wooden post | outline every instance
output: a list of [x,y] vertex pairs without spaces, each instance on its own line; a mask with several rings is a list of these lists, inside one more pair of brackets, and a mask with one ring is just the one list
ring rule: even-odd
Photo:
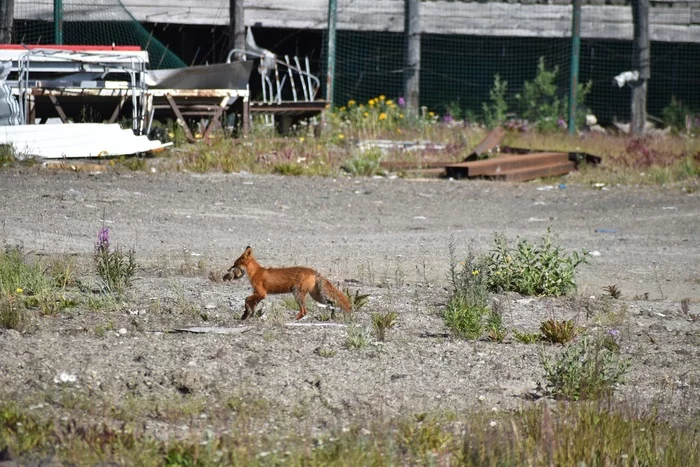
[[420,43],[421,39],[420,28],[420,0],[405,0],[404,30],[406,41],[406,48],[405,71],[404,93],[406,102],[407,112],[417,116],[420,103],[420,90],[419,86],[420,70]]
[[0,43],[5,44],[11,43],[12,39],[12,34],[14,14],[14,0],[0,0]]
[[[245,35],[244,0],[229,0],[229,15],[230,19],[229,34],[229,51],[233,49],[246,50]],[[242,53],[235,53],[233,59],[236,60],[240,60],[244,57]]]
[[640,136],[644,134],[644,130],[647,114],[646,110],[647,90],[647,82],[650,77],[650,51],[649,28],[649,0],[632,0],[631,5],[632,9],[634,34],[633,43],[633,70],[639,71],[639,79],[635,82],[631,83],[632,89],[631,115],[630,130],[633,135]]

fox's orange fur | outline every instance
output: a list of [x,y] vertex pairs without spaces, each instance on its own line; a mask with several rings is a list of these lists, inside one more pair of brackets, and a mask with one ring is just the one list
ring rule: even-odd
[[265,268],[258,263],[253,256],[253,250],[248,246],[243,253],[233,264],[224,278],[228,280],[232,278],[239,279],[245,272],[253,289],[254,293],[245,299],[245,311],[241,318],[243,321],[252,315],[258,303],[264,299],[268,294],[292,293],[300,309],[296,317],[297,321],[306,315],[307,311],[305,304],[307,294],[319,303],[336,305],[347,312],[351,310],[350,300],[328,280],[312,269],[307,267]]

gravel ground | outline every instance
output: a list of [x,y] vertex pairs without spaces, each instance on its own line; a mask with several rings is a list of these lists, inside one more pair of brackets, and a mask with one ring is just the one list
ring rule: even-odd
[[[72,255],[84,283],[97,284],[89,268],[98,228],[108,226],[112,242],[125,248],[134,247],[142,268],[125,305],[95,312],[79,306],[54,317],[36,317],[29,332],[0,331],[0,384],[5,395],[36,410],[93,412],[84,407],[119,407],[122,411],[105,418],[140,417],[135,401],[192,408],[188,422],[144,409],[144,427],[157,436],[186,435],[200,429],[224,427],[233,400],[260,400],[277,408],[259,426],[272,432],[289,426],[316,431],[345,427],[365,418],[425,412],[504,410],[528,404],[542,374],[539,345],[451,340],[439,314],[448,297],[449,244],[452,238],[459,258],[470,248],[487,251],[496,232],[538,240],[551,225],[557,243],[569,251],[583,249],[597,252],[579,271],[577,295],[563,299],[534,299],[520,296],[496,297],[506,308],[506,326],[534,333],[545,318],[572,318],[590,331],[620,329],[623,354],[632,360],[627,382],[616,394],[619,399],[658,407],[674,417],[700,413],[700,326],[681,312],[680,299],[689,298],[690,313],[700,313],[700,203],[697,195],[657,188],[558,186],[471,181],[279,177],[275,176],[114,173],[87,174],[25,169],[0,171],[0,240],[43,255]],[[371,294],[369,304],[353,316],[325,326],[318,319],[325,311],[313,308],[300,326],[291,326],[295,313],[281,295],[264,301],[264,316],[243,323],[239,320],[249,288],[247,281],[213,282],[249,244],[264,266],[310,265],[341,286]],[[386,343],[375,343],[359,350],[344,346],[351,324],[371,327],[371,312],[395,311],[400,316]],[[188,326],[214,326],[238,329],[234,335],[161,332]],[[623,292],[622,300],[604,300],[602,287],[614,284]],[[543,351],[552,355],[560,350],[549,345]],[[88,402],[66,404],[67,397]]]

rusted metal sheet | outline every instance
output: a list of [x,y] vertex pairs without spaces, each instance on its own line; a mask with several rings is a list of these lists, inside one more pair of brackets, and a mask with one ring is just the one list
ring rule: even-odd
[[480,176],[494,176],[507,171],[533,166],[568,162],[568,153],[558,152],[546,152],[524,155],[514,155],[497,157],[490,159],[446,165],[446,172],[447,176],[458,178],[462,178]]
[[505,130],[499,126],[494,129],[484,137],[481,141],[467,157],[465,161],[475,160],[480,156],[487,153],[498,152],[498,149],[505,135]]
[[566,174],[574,170],[575,166],[574,162],[568,161],[565,162],[533,166],[510,170],[497,175],[490,176],[489,178],[496,180],[513,181],[526,181],[544,177],[548,177],[562,175]]

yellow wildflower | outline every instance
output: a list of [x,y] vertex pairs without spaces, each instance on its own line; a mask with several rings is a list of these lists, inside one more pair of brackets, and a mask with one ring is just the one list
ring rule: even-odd
[[299,142],[304,142],[305,140],[305,138],[304,137],[300,137],[299,140]]
[[476,276],[479,274],[479,270],[476,270],[476,269],[472,271],[472,273],[475,277]]
[[402,132],[403,131],[399,128],[396,129],[397,134],[401,134]]
[[350,107],[351,107],[355,105],[356,103],[356,101],[352,99],[350,99],[347,104],[349,108]]
[[369,115],[369,113],[368,112],[364,112],[364,117],[368,117]]
[[371,107],[374,106],[375,102],[376,102],[375,99],[371,99],[368,101],[368,105]]
[[380,101],[383,101],[387,98],[383,95],[380,95],[379,98]]
[[434,117],[435,115],[435,113],[431,111],[428,113],[429,118],[430,117]]
[[386,103],[387,106],[390,107],[394,107],[395,105],[394,101],[392,100],[387,100]]
[[404,115],[403,114],[399,114],[399,119],[403,119],[404,117]]
[[346,109],[346,107],[344,106],[342,106],[338,109],[341,111],[345,111]]
[[387,114],[383,112],[379,114],[379,120],[385,120],[387,118]]
[[16,291],[17,294],[21,294],[23,293],[23,289],[21,288],[17,288]]
[[339,134],[338,137],[340,139],[344,139],[344,135],[343,134]]

